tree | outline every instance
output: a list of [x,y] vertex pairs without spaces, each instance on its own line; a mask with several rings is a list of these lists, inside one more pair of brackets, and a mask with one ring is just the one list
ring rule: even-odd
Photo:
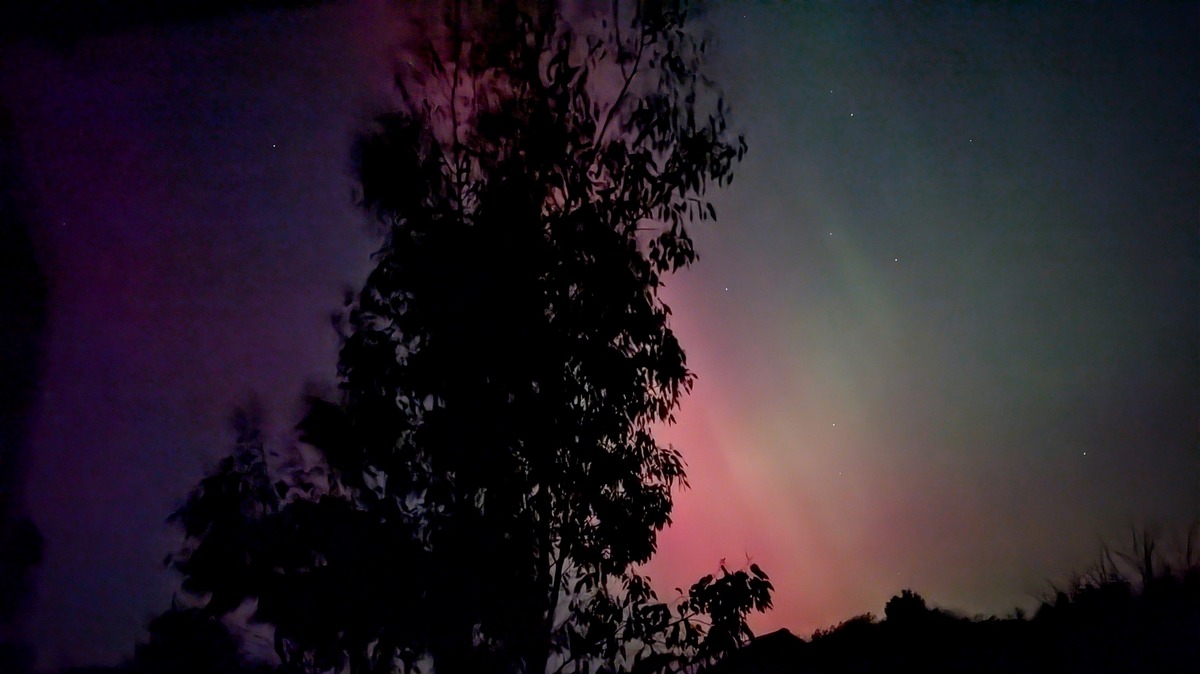
[[135,648],[134,656],[126,668],[130,674],[235,674],[252,669],[243,665],[238,641],[225,625],[197,609],[173,608],[155,618],[148,626],[148,640]]
[[903,589],[901,594],[892,597],[885,606],[885,617],[890,624],[902,624],[911,625],[927,619],[932,612],[927,606],[924,598],[910,589]]
[[[274,625],[277,654],[293,669],[383,671],[429,657],[440,674],[468,671],[672,671],[713,659],[750,637],[744,616],[770,607],[770,581],[757,566],[703,578],[671,604],[661,602],[637,568],[655,553],[658,532],[670,523],[672,491],[687,484],[681,454],[654,441],[653,426],[668,422],[694,380],[658,293],[663,277],[697,259],[686,224],[716,216],[704,195],[709,183],[726,184],[745,144],[728,133],[720,93],[697,69],[706,44],[687,32],[688,4],[667,1],[613,7],[610,14],[567,21],[555,5],[506,2],[468,16],[457,2],[447,9],[445,39],[428,45],[419,68],[398,75],[399,109],[382,116],[355,149],[363,205],[380,223],[384,240],[372,272],[340,321],[340,393],[335,400],[311,399],[299,436],[322,457],[313,470],[274,471],[248,417],[239,424],[239,447],[178,511],[190,543],[174,560],[189,590],[208,596],[208,609],[221,614],[255,597],[256,618]],[[472,15],[490,31],[471,31]]]
[[42,558],[44,541],[35,524],[23,511],[22,486],[29,425],[36,393],[46,306],[45,281],[35,258],[28,209],[20,196],[21,170],[12,114],[0,99],[0,290],[0,381],[5,382],[0,388],[0,671],[16,674],[33,670],[33,649],[21,639],[21,622],[30,598],[34,570]]

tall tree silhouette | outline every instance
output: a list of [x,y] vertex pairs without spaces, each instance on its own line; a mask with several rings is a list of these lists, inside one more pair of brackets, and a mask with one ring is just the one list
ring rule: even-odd
[[0,489],[0,671],[18,674],[33,669],[33,650],[22,641],[20,620],[27,606],[35,566],[42,560],[43,538],[24,508],[22,487],[31,412],[36,396],[36,388],[46,310],[46,290],[43,275],[35,257],[29,203],[22,197],[20,164],[12,116],[4,101],[0,99],[0,382]]
[[228,612],[250,597],[258,599],[256,618],[274,625],[279,658],[296,669],[382,671],[429,656],[439,674],[472,671],[671,671],[712,659],[750,636],[744,616],[770,607],[770,581],[758,567],[705,577],[672,603],[661,602],[637,568],[655,553],[658,532],[670,523],[673,490],[686,484],[682,455],[654,440],[653,425],[668,422],[694,381],[658,293],[664,277],[697,259],[686,224],[716,215],[704,196],[708,184],[727,182],[745,144],[728,133],[720,94],[698,70],[705,44],[684,29],[690,8],[683,2],[614,3],[610,13],[567,22],[554,4],[505,2],[492,9],[448,7],[444,29],[397,79],[399,104],[356,147],[362,205],[376,216],[385,236],[375,268],[341,320],[340,398],[312,401],[299,436],[322,457],[316,471],[273,471],[250,422],[241,424],[239,450],[196,490],[178,514],[190,541],[174,563],[213,612]]

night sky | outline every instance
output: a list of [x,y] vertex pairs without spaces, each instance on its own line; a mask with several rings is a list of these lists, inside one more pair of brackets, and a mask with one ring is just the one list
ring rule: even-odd
[[[965,615],[1008,613],[1097,560],[1103,539],[1122,545],[1131,526],[1155,525],[1169,538],[1200,515],[1198,336],[1200,319],[1200,4],[945,3],[940,5],[729,3],[706,16],[717,41],[711,65],[751,149],[732,186],[716,197],[719,221],[695,226],[700,263],[667,281],[674,326],[699,378],[675,425],[661,435],[684,450],[693,489],[682,493],[650,572],[664,596],[726,562],[739,567],[749,557],[769,572],[777,588],[775,611],[751,622],[758,631],[787,627],[801,635],[882,605],[903,587]],[[180,539],[163,521],[231,441],[225,422],[233,407],[256,392],[282,435],[306,381],[332,381],[337,343],[328,319],[345,289],[362,283],[374,243],[352,200],[349,148],[355,132],[384,104],[392,53],[420,36],[382,0],[285,11],[258,11],[183,23],[120,27],[64,44],[17,36],[0,47],[0,99],[12,116],[22,196],[49,291],[40,380],[25,455],[25,503],[48,542],[26,631],[45,667],[117,660],[129,652],[149,616],[168,607],[176,581],[160,564]]]

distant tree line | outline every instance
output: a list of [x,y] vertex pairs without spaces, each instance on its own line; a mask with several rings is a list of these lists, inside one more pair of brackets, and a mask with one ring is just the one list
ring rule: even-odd
[[1079,674],[1193,673],[1200,671],[1200,564],[1194,528],[1176,559],[1169,561],[1154,536],[1134,531],[1130,543],[1117,552],[1107,547],[1095,565],[1048,592],[1031,618],[1018,609],[1006,617],[969,618],[929,605],[919,594],[906,589],[886,603],[883,621],[869,613],[853,617],[827,629],[817,630],[808,642],[783,631],[759,638],[712,669],[712,674],[869,674],[885,672]]

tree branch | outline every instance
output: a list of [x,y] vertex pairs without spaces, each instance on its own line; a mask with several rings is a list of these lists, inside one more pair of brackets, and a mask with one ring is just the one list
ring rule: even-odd
[[638,71],[644,51],[645,46],[650,43],[646,39],[649,35],[644,26],[640,37],[638,49],[632,69],[625,76],[621,90],[606,114],[605,120],[598,134],[594,144],[598,147],[602,143],[608,127],[622,104],[631,83]]

